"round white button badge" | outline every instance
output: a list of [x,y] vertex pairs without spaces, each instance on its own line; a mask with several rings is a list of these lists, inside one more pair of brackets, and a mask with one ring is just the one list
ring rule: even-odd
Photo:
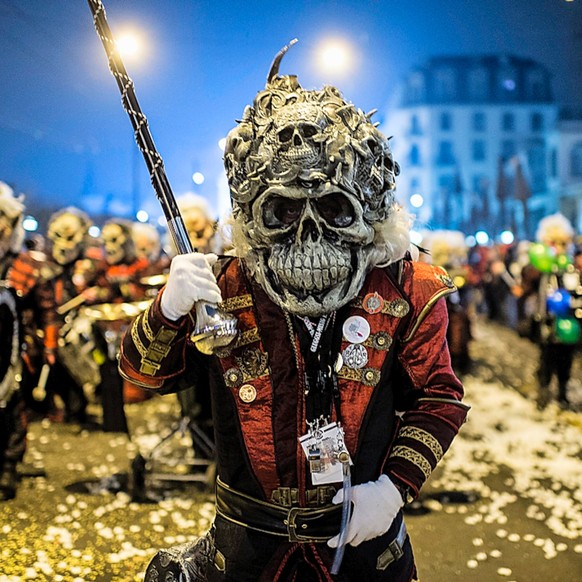
[[354,344],[358,344],[363,342],[370,336],[370,326],[366,319],[360,316],[350,316],[344,323],[342,329],[343,335],[347,341]]

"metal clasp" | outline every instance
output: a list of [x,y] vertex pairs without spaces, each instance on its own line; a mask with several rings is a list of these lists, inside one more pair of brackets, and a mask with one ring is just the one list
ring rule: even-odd
[[291,542],[297,542],[302,541],[298,538],[296,530],[297,528],[296,519],[298,515],[301,511],[301,508],[296,507],[292,507],[288,512],[287,517],[284,521],[284,523],[287,527],[288,535],[288,540]]

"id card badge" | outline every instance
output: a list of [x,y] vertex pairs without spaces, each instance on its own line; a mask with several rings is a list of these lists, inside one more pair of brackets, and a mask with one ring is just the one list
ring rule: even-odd
[[[343,470],[342,463],[339,459],[340,453],[347,453],[344,441],[344,431],[336,422],[332,422],[320,427],[316,425],[311,427],[309,432],[302,436],[299,440],[308,461],[313,485],[317,486],[339,482],[343,481]],[[353,464],[350,457],[348,463]]]

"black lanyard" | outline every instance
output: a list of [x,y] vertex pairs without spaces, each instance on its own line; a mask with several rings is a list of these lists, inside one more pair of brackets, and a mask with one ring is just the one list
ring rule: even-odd
[[332,406],[335,406],[339,421],[339,394],[335,364],[339,351],[335,344],[335,312],[320,317],[316,322],[306,318],[294,317],[294,326],[298,335],[301,353],[305,364],[305,391],[306,419],[311,422],[322,417],[331,419]]

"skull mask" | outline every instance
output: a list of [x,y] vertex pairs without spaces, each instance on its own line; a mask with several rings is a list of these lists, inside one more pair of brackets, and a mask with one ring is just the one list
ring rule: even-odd
[[154,225],[137,222],[133,224],[132,234],[134,242],[136,256],[139,258],[145,258],[152,262],[156,261],[160,257],[161,249],[160,235]]
[[15,197],[13,190],[8,184],[0,181],[0,261],[4,259],[9,252],[18,253],[22,244],[24,237],[24,230],[22,226],[24,207],[23,200],[23,196]]
[[81,257],[91,223],[87,215],[81,211],[73,207],[69,207],[54,214],[49,220],[47,237],[51,243],[51,253],[54,260],[61,265],[67,265]]
[[224,158],[233,204],[233,236],[238,252],[253,275],[274,302],[285,310],[298,315],[317,316],[336,310],[356,296],[372,263],[373,252],[376,242],[376,226],[387,221],[394,207],[394,177],[399,171],[391,156],[387,140],[370,122],[369,117],[344,100],[338,90],[329,86],[320,91],[304,91],[293,77],[277,77],[277,68],[286,47],[276,58],[269,75],[266,89],[256,96],[253,107],[247,107],[239,126],[228,134]]
[[201,252],[209,252],[211,248],[211,240],[215,233],[215,221],[212,219],[207,201],[204,198],[193,193],[187,193],[177,198],[177,203],[180,210],[191,242],[194,248]]
[[101,234],[107,263],[111,265],[126,264],[132,263],[136,258],[134,242],[132,236],[132,222],[120,219],[118,220],[110,220],[104,224]]

